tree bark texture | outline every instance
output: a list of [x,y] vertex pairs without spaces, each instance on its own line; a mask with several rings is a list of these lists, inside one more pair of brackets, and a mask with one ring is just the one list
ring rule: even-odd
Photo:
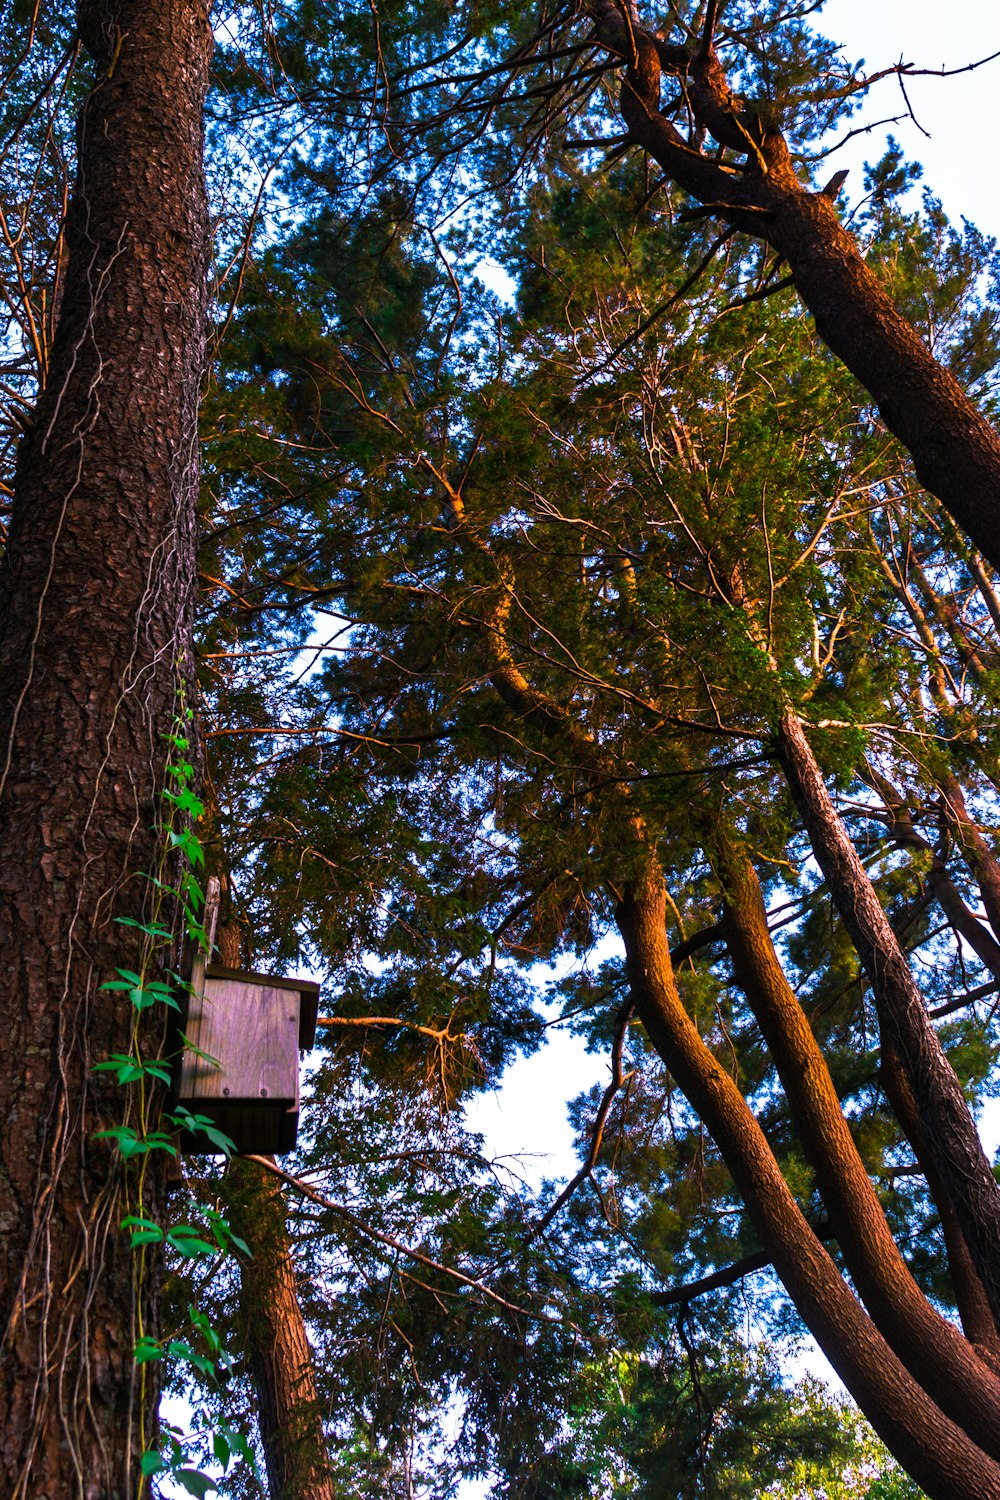
[[953,1206],[930,1153],[909,1084],[895,1049],[890,1045],[882,1045],[880,1078],[886,1094],[910,1144],[940,1216],[956,1303],[966,1336],[995,1371],[1000,1372],[1000,1338],[981,1280],[978,1276]]
[[[151,887],[139,872],[155,870],[168,733],[177,710],[178,684],[190,671],[198,472],[197,418],[204,359],[207,241],[202,118],[211,43],[205,0],[92,0],[79,6],[78,23],[96,80],[79,119],[77,175],[66,227],[68,259],[58,328],[47,379],[19,453],[9,546],[0,571],[0,1001],[6,1052],[0,1079],[0,1293],[3,1339],[0,1373],[0,1492],[10,1500],[117,1500],[140,1493],[136,1454],[154,1435],[155,1377],[138,1375],[132,1353],[136,1335],[158,1333],[157,1267],[137,1286],[135,1257],[119,1227],[125,1173],[116,1150],[94,1132],[124,1122],[126,1093],[90,1067],[111,1052],[128,1050],[134,1012],[127,1000],[97,987],[121,965],[134,966],[137,949],[115,915],[141,916]],[[143,1207],[155,1219],[162,1204],[162,1166],[149,1157]]]
[[279,1182],[257,1161],[236,1159],[228,1167],[222,1193],[231,1227],[250,1247],[252,1259],[241,1258],[239,1318],[241,1340],[257,1398],[258,1427],[265,1457],[270,1500],[336,1500],[337,1493],[331,1473],[312,1353],[296,1289],[295,1270],[287,1233],[285,1203]]
[[940,1410],[900,1361],[855,1298],[794,1200],[760,1127],[735,1082],[709,1050],[682,1004],[675,985],[666,935],[666,900],[662,873],[652,857],[623,894],[616,916],[623,939],[631,994],[648,1035],[683,1093],[715,1139],[776,1269],[805,1322],[873,1426],[907,1470],[934,1500],[971,1500],[971,1496],[1000,1498],[1000,1467]]
[[874,993],[881,1033],[897,1051],[910,1084],[930,1152],[950,1196],[996,1321],[1000,1324],[1000,1193],[960,1084],[948,1060],[895,935],[859,857],[835,809],[797,715],[789,708],[782,716],[777,737],[778,755],[815,855]]
[[[631,810],[627,787],[619,787],[620,814],[642,868],[627,883],[617,904],[617,922],[624,941],[630,990],[638,1015],[659,1055],[720,1149],[769,1257],[799,1312],[858,1403],[895,1455],[931,1496],[946,1500],[971,1500],[972,1496],[1000,1497],[1000,1467],[961,1425],[945,1414],[901,1360],[854,1295],[794,1199],[765,1136],[739,1088],[705,1044],[676,991],[666,932],[666,894],[661,870],[640,815]],[[559,702],[533,687],[515,661],[505,635],[511,596],[506,591],[490,616],[486,641],[490,679],[523,732],[526,724],[559,743],[563,755],[601,777],[602,784],[615,781],[615,767]],[[964,1388],[977,1392],[977,1380],[964,1377],[981,1371],[988,1397],[992,1373],[967,1347],[961,1361],[947,1331],[941,1332],[936,1317],[927,1322],[962,1372]],[[996,1442],[995,1410],[970,1418],[985,1441]]]
[[[743,100],[732,91],[712,42],[672,44],[642,26],[634,5],[622,10],[613,0],[590,0],[588,8],[603,42],[627,64],[619,105],[631,140],[649,153],[676,183],[715,216],[767,243],[786,261],[800,297],[813,316],[819,336],[871,394],[887,427],[911,453],[919,482],[936,496],[992,564],[1000,567],[1000,436],[902,315],[863,258],[857,241],[840,223],[834,197],[804,188],[785,140],[772,118],[769,104]],[[692,109],[698,126],[723,146],[746,157],[743,171],[690,144],[661,108],[661,76],[665,71],[671,84],[679,79],[686,106]]]

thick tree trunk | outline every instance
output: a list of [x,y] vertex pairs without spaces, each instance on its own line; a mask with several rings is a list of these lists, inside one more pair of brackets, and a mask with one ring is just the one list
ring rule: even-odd
[[[266,1464],[270,1500],[336,1500],[316,1382],[314,1360],[296,1288],[295,1269],[287,1229],[285,1204],[279,1181],[255,1160],[232,1160],[221,1185],[221,1198],[233,1231],[249,1245],[251,1257],[240,1257],[239,1328],[257,1400],[258,1428]],[[236,922],[225,920],[218,936],[221,962],[236,969],[248,961]]]
[[[9,1498],[115,1500],[138,1494],[137,1449],[153,1437],[155,1380],[138,1381],[132,1353],[136,1333],[157,1334],[159,1298],[155,1272],[136,1286],[136,1259],[121,1232],[123,1169],[115,1149],[93,1133],[122,1121],[125,1094],[90,1067],[111,1051],[128,1051],[133,1011],[98,985],[136,952],[115,914],[141,914],[150,886],[136,873],[154,869],[166,742],[178,700],[178,674],[189,671],[198,472],[197,417],[204,353],[207,223],[202,168],[202,114],[211,41],[205,0],[111,0],[80,5],[79,32],[94,60],[96,81],[80,118],[78,174],[67,225],[68,265],[50,373],[19,454],[9,547],[0,574],[0,1003],[6,1052],[0,1079],[0,1293],[4,1331],[0,1383],[0,1493]],[[154,1155],[147,1167],[143,1208],[155,1218],[162,1198],[161,1167]]]
[[[865,1414],[893,1452],[934,1500],[1000,1500],[1000,1466],[941,1410],[903,1364],[850,1289],[799,1208],[761,1128],[738,1087],[704,1043],[676,990],[666,932],[666,895],[661,868],[651,853],[641,853],[649,841],[639,815],[625,811],[641,866],[621,894],[615,914],[625,947],[630,990],[637,1012],[653,1044],[694,1110],[716,1141],[770,1258],[798,1311]],[[503,594],[492,614],[487,642],[491,680],[523,731],[527,723],[559,743],[564,754],[613,783],[615,767],[604,760],[602,751],[557,701],[532,687],[514,659],[505,636],[511,594]],[[628,809],[628,792],[621,790],[622,803]],[[991,1419],[981,1421],[984,1434]]]
[[680,1000],[674,981],[666,935],[666,901],[661,870],[652,858],[622,896],[616,916],[625,945],[628,976],[636,1010],[660,1056],[717,1143],[777,1271],[807,1325],[875,1429],[932,1500],[968,1500],[1000,1497],[1000,1467],[946,1417],[907,1371],[861,1307],[798,1208],[758,1124],[736,1084],[706,1046]]
[[928,1144],[939,1174],[950,1196],[996,1320],[1000,1324],[1000,1189],[994,1178],[960,1084],[942,1048],[903,953],[859,857],[833,805],[797,715],[790,708],[782,715],[777,740],[779,758],[807,831],[814,854],[873,990],[882,1034],[896,1048],[908,1078]]
[[849,1129],[823,1054],[780,964],[769,933],[762,893],[753,866],[739,842],[720,824],[713,839],[714,857],[725,900],[725,924],[735,977],[757,1019],[783,1085],[798,1136],[815,1171],[818,1186],[849,1272],[877,1326],[904,1364],[946,1414],[992,1454],[1000,1458],[1000,1385],[991,1354],[998,1339],[990,1321],[975,1320],[975,1339],[992,1350],[986,1365],[956,1328],[931,1306],[913,1278],[896,1244]]

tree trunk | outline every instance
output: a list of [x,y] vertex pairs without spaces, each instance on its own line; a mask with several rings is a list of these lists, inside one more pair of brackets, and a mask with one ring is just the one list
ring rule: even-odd
[[313,1356],[296,1290],[294,1266],[286,1227],[286,1209],[280,1183],[257,1161],[236,1159],[229,1165],[221,1193],[232,1229],[250,1245],[252,1259],[241,1258],[239,1318],[241,1337],[257,1399],[258,1426],[265,1457],[270,1500],[336,1500],[315,1376]]
[[[992,1358],[986,1366],[954,1326],[933,1308],[916,1284],[897,1246],[852,1137],[822,1052],[782,968],[769,933],[763,898],[754,868],[741,844],[720,824],[711,843],[725,901],[725,924],[735,976],[759,1024],[781,1080],[799,1139],[816,1174],[817,1183],[848,1270],[874,1321],[895,1352],[944,1412],[988,1451],[1000,1458],[1000,1385]],[[977,1319],[975,1339],[991,1348],[998,1340],[985,1337],[992,1324]]]
[[[236,1159],[231,1162],[221,1186],[221,1195],[232,1230],[249,1245],[251,1257],[240,1256],[239,1328],[257,1399],[258,1428],[266,1464],[270,1500],[336,1500],[316,1382],[314,1360],[296,1288],[295,1271],[287,1230],[285,1204],[279,1181],[256,1161]],[[236,969],[249,959],[241,947],[239,926],[230,918],[220,928],[219,946],[221,962]]]
[[976,1271],[952,1204],[937,1171],[922,1128],[911,1090],[895,1049],[890,1044],[882,1047],[880,1077],[887,1096],[910,1144],[940,1216],[946,1247],[949,1267],[959,1313],[966,1336],[995,1371],[1000,1371],[1000,1338],[981,1280]]
[[903,953],[861,861],[833,805],[797,715],[789,708],[782,716],[777,736],[778,754],[819,865],[873,990],[882,1034],[896,1048],[905,1069],[932,1157],[950,1196],[995,1318],[1000,1324],[1000,1189],[994,1178],[960,1084],[942,1048]]
[[[605,45],[629,64],[621,92],[621,112],[632,142],[646,150],[669,176],[713,215],[770,245],[787,263],[801,299],[814,318],[819,336],[871,394],[887,427],[911,453],[919,482],[936,496],[994,566],[1000,566],[1000,437],[894,304],[866,262],[856,240],[840,223],[835,198],[803,187],[787,142],[773,121],[773,106],[744,101],[730,86],[711,41],[673,44],[643,28],[633,5],[628,13],[611,0],[590,0],[587,8]],[[670,118],[660,113],[661,73],[666,71],[694,115],[696,128],[746,159],[740,172],[687,141]]]
[[952,773],[938,777],[938,784],[951,829],[977,882],[990,925],[1000,942],[1000,865],[967,809],[961,785]]
[[662,874],[652,857],[618,902],[617,920],[625,945],[630,989],[639,1015],[651,1040],[685,1096],[715,1139],[776,1269],[806,1323],[866,1416],[897,1458],[933,1500],[995,1500],[1000,1493],[1000,1467],[945,1416],[897,1358],[855,1298],[796,1204],[759,1126],[736,1084],[708,1049],[681,1003],[674,981],[666,935],[666,902]]
[[[1000,945],[993,934],[967,905],[950,874],[944,860],[916,830],[911,812],[900,793],[875,767],[869,764],[864,775],[879,794],[892,821],[887,831],[897,844],[925,854],[929,859],[928,880],[940,908],[955,932],[965,940],[995,979],[1000,980]],[[952,775],[939,781],[939,786],[952,788],[950,794],[942,790],[942,799],[956,795],[964,822],[958,825],[958,838],[978,839],[983,848],[987,862],[996,867],[967,812],[961,788]],[[945,801],[949,815],[958,819],[949,801]],[[990,889],[981,879],[980,892]],[[988,912],[994,908],[987,901]]]
[[[0,573],[0,1003],[8,1058],[0,1078],[0,1283],[4,1332],[0,1400],[0,1491],[5,1496],[117,1500],[140,1492],[136,1455],[153,1437],[156,1368],[133,1361],[135,1335],[158,1333],[158,1266],[136,1285],[137,1260],[119,1229],[125,1169],[116,1150],[94,1132],[123,1122],[125,1093],[90,1066],[112,1051],[128,1051],[134,1010],[99,983],[136,960],[129,929],[114,925],[115,914],[141,915],[151,886],[138,873],[155,869],[167,735],[178,707],[178,681],[190,673],[198,470],[197,417],[204,356],[207,222],[202,163],[202,118],[211,37],[204,0],[121,0],[80,5],[79,32],[95,63],[95,83],[80,117],[77,178],[66,229],[68,257],[60,316],[48,377],[20,449],[8,549]],[[143,1211],[156,1218],[162,1202],[162,1152],[146,1160]]]

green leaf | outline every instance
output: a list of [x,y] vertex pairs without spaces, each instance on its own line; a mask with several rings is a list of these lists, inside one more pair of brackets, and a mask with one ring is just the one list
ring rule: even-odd
[[91,1072],[116,1071],[119,1084],[133,1083],[143,1076],[152,1076],[168,1084],[172,1081],[169,1065],[161,1059],[153,1059],[146,1061],[121,1054],[112,1054],[108,1059],[92,1066]]
[[204,851],[200,841],[190,829],[181,831],[171,830],[168,837],[171,847],[178,849],[188,860],[192,866],[200,867],[204,862]]
[[193,1226],[177,1226],[166,1233],[167,1242],[183,1256],[189,1258],[193,1258],[203,1255],[212,1255],[216,1253],[217,1247],[204,1239]]
[[169,929],[159,923],[153,922],[146,923],[130,917],[117,917],[114,919],[117,924],[135,928],[151,937],[169,939],[172,935]]
[[208,1379],[215,1380],[217,1376],[214,1360],[197,1352],[186,1341],[178,1340],[171,1340],[167,1346],[166,1353],[171,1357],[189,1363]]
[[104,982],[99,988],[106,990],[127,990],[137,987],[141,988],[143,984],[143,977],[134,971],[118,968],[115,972],[121,977],[117,979]]
[[225,1436],[220,1430],[213,1434],[212,1443],[213,1453],[217,1461],[222,1466],[224,1473],[227,1469],[232,1455],[231,1447]]
[[172,1139],[163,1132],[153,1132],[142,1138],[133,1128],[125,1126],[118,1126],[94,1133],[94,1139],[109,1138],[116,1142],[123,1157],[127,1160],[137,1156],[144,1155],[154,1150],[165,1150],[176,1157],[177,1149]]
[[148,1243],[158,1243],[164,1239],[164,1230],[153,1221],[139,1217],[130,1215],[121,1221],[120,1228],[131,1230],[131,1243],[133,1247]]
[[201,817],[205,809],[205,804],[186,786],[177,791],[163,790],[162,798],[168,801],[180,811],[189,815],[195,820]]
[[259,1479],[260,1475],[256,1457],[248,1439],[244,1434],[226,1424],[220,1424],[220,1432],[223,1433],[232,1451],[238,1455],[249,1465],[255,1476]]
[[144,1335],[137,1342],[134,1348],[133,1355],[136,1363],[141,1364],[148,1363],[162,1358],[164,1353],[162,1346],[158,1341]]
[[160,1453],[154,1450],[148,1450],[141,1455],[140,1464],[141,1473],[145,1477],[168,1470],[169,1466],[167,1462]]
[[194,1115],[181,1106],[170,1119],[181,1129],[202,1133],[217,1146],[220,1153],[230,1157],[236,1154],[235,1142],[227,1135],[216,1127],[209,1117]]
[[217,1490],[218,1486],[211,1478],[200,1471],[183,1468],[173,1470],[172,1478],[198,1500],[203,1500],[209,1490]]

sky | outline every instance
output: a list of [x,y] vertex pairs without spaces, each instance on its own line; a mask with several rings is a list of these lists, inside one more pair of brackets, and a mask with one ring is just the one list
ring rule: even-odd
[[[1000,62],[999,58],[974,71],[947,78],[919,77],[908,79],[905,86],[915,117],[927,136],[908,118],[891,127],[909,158],[919,160],[925,168],[925,181],[953,218],[967,217],[986,232],[1000,236],[1000,207],[995,148],[996,101],[1000,91]],[[875,72],[902,60],[919,69],[961,68],[1000,49],[1000,3],[996,0],[951,0],[945,5],[927,0],[829,0],[815,24],[823,34],[841,43],[850,60],[866,59],[866,72]],[[831,160],[831,165],[852,167],[845,192],[852,206],[862,194],[861,163],[880,156],[885,130],[858,138]],[[865,123],[906,109],[897,79],[886,79],[874,88],[856,123]]]

